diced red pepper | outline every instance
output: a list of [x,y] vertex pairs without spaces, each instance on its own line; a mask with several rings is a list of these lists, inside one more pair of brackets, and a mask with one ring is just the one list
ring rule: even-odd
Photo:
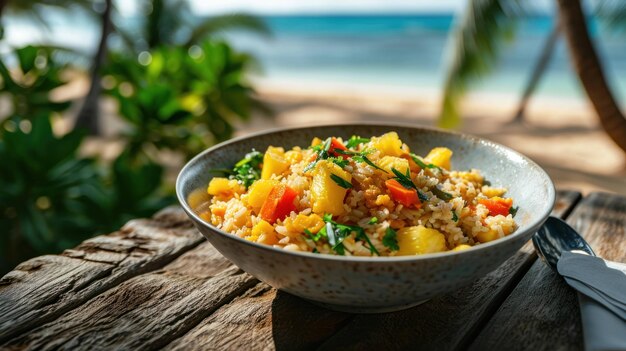
[[291,212],[297,210],[294,201],[297,195],[297,192],[291,188],[283,184],[279,184],[273,187],[263,204],[259,213],[259,216],[263,219],[272,224],[278,219],[284,220]]
[[395,179],[388,179],[385,183],[393,199],[397,202],[403,205],[408,208],[413,207],[417,209],[421,208],[421,203],[418,196],[416,189],[408,189],[403,186]]
[[506,198],[494,197],[489,199],[479,199],[479,203],[485,206],[489,211],[489,215],[492,216],[500,215],[507,216],[512,206],[513,200],[510,198]]
[[344,159],[348,159],[350,155],[346,155],[341,153],[335,152],[336,149],[344,151],[348,150],[346,146],[341,143],[340,141],[333,137],[332,136],[330,146],[329,151],[328,151],[331,156],[337,157],[341,157]]

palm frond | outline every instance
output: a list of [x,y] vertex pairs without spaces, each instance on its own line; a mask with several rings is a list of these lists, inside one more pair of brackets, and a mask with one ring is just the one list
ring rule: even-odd
[[606,25],[607,29],[614,31],[626,31],[626,1],[620,0],[604,0],[599,2],[596,8],[595,13],[598,18]]
[[235,13],[233,14],[228,14],[211,17],[207,19],[199,25],[194,28],[187,42],[187,46],[197,43],[203,38],[219,32],[235,29],[247,30],[255,33],[267,36],[271,35],[271,32],[268,26],[259,18],[251,15],[239,13]]
[[527,12],[523,0],[471,0],[466,10],[449,39],[450,50],[449,54],[451,58],[448,66],[442,101],[442,107],[438,124],[443,127],[450,128],[457,126],[460,122],[459,113],[459,103],[469,86],[478,78],[490,72],[497,62],[502,43],[513,39],[517,20]]

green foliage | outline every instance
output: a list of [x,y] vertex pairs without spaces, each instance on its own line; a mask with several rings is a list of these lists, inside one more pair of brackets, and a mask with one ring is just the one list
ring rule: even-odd
[[[25,46],[14,51],[11,55],[0,60],[0,95],[8,95],[11,108],[11,116],[36,116],[50,112],[61,112],[69,107],[70,101],[53,101],[50,97],[50,92],[66,83],[61,76],[62,71],[67,67],[56,62],[53,55],[53,50],[49,48],[30,46]],[[16,63],[10,70],[5,63],[12,61]]]
[[471,0],[462,18],[450,38],[452,59],[448,67],[442,102],[442,110],[438,121],[441,127],[451,128],[457,126],[460,122],[458,106],[462,97],[472,82],[494,69],[502,42],[511,41],[514,35],[516,20],[526,13],[528,4],[520,0]]
[[163,46],[178,46],[189,47],[226,30],[245,30],[264,35],[269,35],[270,31],[263,21],[254,16],[237,13],[209,17],[198,21],[194,20],[194,15],[189,6],[189,0],[145,0],[138,3],[145,14],[139,19],[139,23],[131,28],[124,28],[120,25],[117,26],[117,34],[128,49],[137,53]]
[[596,9],[596,13],[599,19],[606,24],[607,29],[611,31],[626,33],[626,2],[622,0],[602,0],[601,2],[600,0]]
[[74,246],[83,240],[95,234],[115,230],[132,218],[148,216],[174,201],[173,196],[164,196],[159,193],[163,171],[162,167],[149,161],[130,160],[127,153],[123,153],[114,161],[112,169],[108,173],[93,159],[77,157],[77,153],[83,139],[83,133],[75,130],[61,137],[54,136],[49,117],[39,116],[31,121],[12,117],[0,139],[0,229],[0,256],[14,263],[31,255],[55,252]]
[[100,191],[94,160],[76,157],[76,153],[84,135],[79,132],[71,132],[59,138],[54,136],[49,119],[45,116],[39,116],[31,121],[12,118],[6,125],[0,141],[0,208],[0,237],[3,241],[1,247],[8,251],[1,253],[6,258],[25,250],[40,253],[57,251],[75,244],[93,233],[93,225],[87,209],[94,205],[94,198]]
[[252,96],[253,90],[244,78],[251,61],[249,56],[235,52],[225,43],[208,41],[199,46],[193,46],[189,50],[179,47],[164,47],[140,54],[139,61],[134,57],[120,54],[113,54],[104,70],[105,93],[115,98],[119,105],[119,113],[131,126],[128,136],[130,154],[134,156],[142,154],[150,154],[152,150],[167,149],[181,152],[188,159],[210,145],[231,138],[233,131],[232,124],[237,120],[246,120],[257,102]]

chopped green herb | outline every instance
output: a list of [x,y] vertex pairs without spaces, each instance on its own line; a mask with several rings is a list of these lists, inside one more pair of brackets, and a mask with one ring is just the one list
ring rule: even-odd
[[307,229],[304,229],[304,232],[307,237],[311,240],[315,242],[319,241],[322,236],[321,229],[318,233],[314,234]]
[[440,189],[436,186],[434,186],[431,190],[432,193],[437,197],[445,201],[448,201],[452,199],[453,197],[452,195]]
[[345,189],[347,189],[352,188],[352,184],[339,176],[333,173],[331,173],[330,177],[336,184]]
[[386,173],[388,173],[387,171],[380,167],[375,164],[364,155],[357,155],[352,157],[352,159],[356,162],[363,162],[374,168],[382,171]]
[[230,179],[235,179],[239,181],[247,188],[256,180],[260,179],[261,171],[261,165],[263,161],[263,154],[255,150],[251,150],[253,151],[245,155],[245,157],[236,163],[230,175]]
[[349,161],[339,157],[332,157],[328,159],[328,160],[336,164],[342,168],[343,169],[347,164],[348,166]]
[[351,138],[347,141],[346,146],[348,148],[353,148],[361,144],[367,143],[371,140],[367,138],[362,138],[359,136],[352,135],[354,136],[349,137]]
[[458,218],[459,219],[457,214],[456,211],[452,211],[452,219],[454,222],[458,222]]
[[413,160],[420,168],[424,169],[428,168],[429,169],[436,169],[440,170],[440,167],[437,166],[431,163],[427,164],[418,156],[412,153],[409,154]]
[[319,253],[319,251],[315,248],[313,248],[312,251],[312,253]]
[[484,179],[483,181],[483,185],[490,186],[493,184],[488,180]]
[[397,176],[393,179],[395,179],[404,187],[407,189],[413,189],[417,190],[416,186],[413,182],[410,177],[410,170],[409,172],[408,168],[406,174],[402,174],[398,169],[392,168],[392,172]]
[[356,230],[356,239],[358,239],[366,242],[368,243],[370,252],[377,255],[378,256],[380,256],[380,254],[374,246],[365,232],[363,228],[357,227],[361,230]]
[[509,214],[510,214],[514,217],[515,217],[519,209],[519,207],[513,207],[509,208]]
[[376,217],[372,217],[368,222],[368,224],[376,224],[378,222],[378,218]]
[[314,168],[317,163],[321,160],[328,159],[330,156],[329,151],[331,144],[331,138],[327,138],[324,142],[312,147],[312,148],[315,152],[316,156],[315,160],[312,162],[306,167],[305,166],[304,172],[306,172]]
[[418,197],[421,201],[428,201],[428,197],[421,191],[416,186],[411,179],[410,174],[410,170],[407,169],[406,174],[402,174],[401,172],[394,168],[392,168],[392,172],[397,176],[395,177],[394,177],[401,185],[407,189],[414,189],[417,191]]
[[342,256],[345,252],[345,248],[342,243],[344,239],[352,233],[356,233],[356,239],[364,241],[369,245],[369,249],[373,254],[380,255],[367,236],[364,229],[358,226],[352,226],[338,223],[332,220],[332,215],[326,213],[323,218],[327,225],[321,229],[320,232],[324,232],[332,249]]
[[389,227],[386,230],[385,234],[382,241],[384,246],[385,246],[394,251],[398,251],[399,250],[399,246],[397,240],[397,235],[396,231]]

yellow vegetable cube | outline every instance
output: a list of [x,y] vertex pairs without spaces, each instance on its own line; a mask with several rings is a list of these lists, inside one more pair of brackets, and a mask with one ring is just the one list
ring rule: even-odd
[[402,143],[397,133],[395,132],[390,132],[378,137],[372,137],[370,143],[372,147],[380,151],[382,155],[393,156],[399,156],[403,154]]
[[436,229],[427,228],[421,225],[419,226],[406,227],[401,229],[397,232],[397,237],[399,248],[397,255],[411,255],[431,253],[446,251],[447,249],[445,236]]
[[403,158],[391,156],[385,156],[378,160],[377,165],[391,174],[392,174],[392,168],[393,168],[399,171],[403,174],[405,174],[409,168],[409,164],[408,160]]
[[295,219],[287,218],[285,221],[285,226],[289,232],[303,233],[305,229],[306,229],[313,233],[316,233],[323,227],[324,223],[322,217],[314,213],[309,215],[298,214]]
[[247,200],[249,206],[258,214],[265,200],[268,196],[273,187],[279,184],[279,181],[270,179],[260,179],[255,182],[250,186],[248,195]]
[[272,175],[277,174],[281,174],[287,170],[290,166],[289,162],[285,158],[285,153],[283,147],[277,147],[269,146],[264,155],[263,162],[263,166],[261,174],[261,179],[269,179]]
[[472,248],[470,247],[472,246],[465,244],[461,244],[457,246],[451,251],[460,251],[464,250]]
[[285,159],[288,163],[293,164],[297,163],[301,161],[303,157],[301,151],[291,150],[292,151],[287,151],[285,154]]
[[245,192],[245,188],[235,180],[231,180],[226,178],[221,177],[217,177],[210,180],[207,190],[208,195],[218,196],[222,198],[230,198],[236,193],[240,194]]
[[314,137],[311,142],[311,146],[315,146],[318,145],[323,142],[320,138],[316,137]]
[[499,238],[498,231],[496,230],[491,229],[485,232],[480,232],[476,237],[476,238],[479,242],[484,243],[492,241]]
[[251,235],[252,239],[256,238],[256,241],[262,243],[270,245],[276,244],[278,242],[278,238],[273,226],[269,223],[264,220],[259,221],[252,229]]
[[450,160],[453,153],[451,150],[445,147],[437,147],[432,149],[429,153],[424,159],[428,162],[447,170],[451,170],[451,164]]
[[345,171],[340,167],[334,163],[323,160],[318,162],[314,169],[311,187],[311,195],[312,209],[314,213],[321,214],[330,213],[334,215],[339,215],[344,213],[343,201],[347,191],[348,190],[340,186],[330,177],[332,173],[350,183],[352,178],[351,174]]

